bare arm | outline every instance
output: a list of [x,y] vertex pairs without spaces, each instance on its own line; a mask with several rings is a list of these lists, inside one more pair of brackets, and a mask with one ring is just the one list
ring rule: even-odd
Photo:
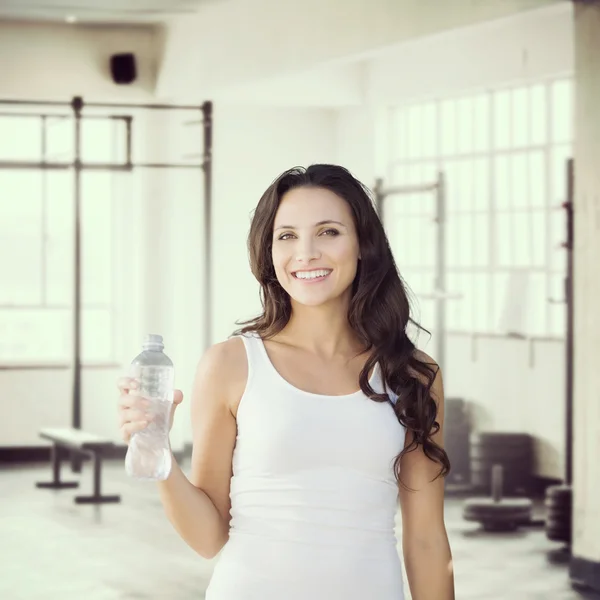
[[[404,484],[413,491],[400,487],[400,499],[402,515],[402,539],[403,551],[408,580],[413,600],[454,600],[454,578],[451,552],[444,521],[444,478],[434,479],[438,473],[440,466],[429,459],[420,448],[404,455],[401,464],[401,477]],[[432,388],[432,394],[438,405],[438,421],[441,430],[431,438],[439,445],[443,447],[444,400],[442,377],[439,369]],[[418,358],[424,362],[435,364],[429,357],[423,355]],[[410,444],[412,438],[407,434],[406,445]]]
[[161,500],[168,519],[186,543],[203,557],[212,558],[220,551],[228,539],[230,502],[229,495],[232,470],[232,458],[236,436],[236,421],[232,410],[238,403],[244,388],[248,370],[241,340],[233,339],[212,347],[205,353],[198,366],[193,386],[191,413],[193,436],[193,448],[191,472],[189,480],[176,462],[168,479],[158,484]]

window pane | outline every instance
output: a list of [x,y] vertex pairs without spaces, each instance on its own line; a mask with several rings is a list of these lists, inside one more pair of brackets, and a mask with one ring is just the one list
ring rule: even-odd
[[566,316],[565,291],[565,278],[561,275],[555,275],[551,277],[551,296],[553,303],[549,305],[551,335],[563,337],[566,335]]
[[562,145],[554,148],[552,155],[552,185],[553,187],[551,201],[551,206],[555,207],[566,201],[567,195],[567,160],[571,157],[572,153],[570,146]]
[[513,235],[514,245],[514,266],[528,266],[531,260],[530,243],[531,245],[530,224],[530,213],[515,213],[513,216],[514,237]]
[[473,216],[474,234],[474,251],[472,257],[472,263],[474,266],[485,267],[490,266],[490,214],[478,214]]
[[530,335],[543,335],[546,331],[548,303],[546,284],[546,275],[538,273],[531,273],[530,277],[528,305],[528,331]]
[[441,103],[441,132],[442,154],[447,155],[451,155],[455,153],[457,149],[457,126],[456,103],[454,100],[447,100]]
[[511,205],[511,184],[512,174],[509,165],[508,158],[504,156],[499,156],[494,160],[495,176],[495,205],[499,211],[505,211],[509,209]]
[[473,325],[473,321],[472,317],[475,305],[475,293],[472,273],[464,273],[460,279],[460,287],[458,291],[462,294],[462,298],[458,302],[460,307],[459,314],[459,329],[464,330],[472,330]]
[[490,186],[491,184],[489,174],[489,161],[486,159],[478,159],[472,162],[473,176],[473,209],[477,211],[490,211]]
[[473,309],[470,329],[481,332],[489,329],[490,315],[489,316],[490,307],[489,298],[490,280],[490,276],[486,274],[473,274],[472,279]]
[[496,217],[496,257],[498,262],[498,266],[511,266],[512,261],[511,247],[513,243],[512,226],[512,219],[510,214],[498,214]]
[[103,361],[110,360],[112,356],[112,323],[110,310],[97,310],[87,309],[83,311],[81,324],[82,330],[82,360],[87,361]]
[[512,147],[523,147],[529,143],[529,132],[530,124],[528,88],[520,88],[512,91],[512,113],[511,117],[512,125]]
[[73,175],[69,172],[46,171],[46,223],[45,250],[44,254],[46,263],[46,296],[48,304],[56,306],[71,306],[73,297],[74,251],[73,243],[74,229]]
[[529,202],[532,207],[541,207],[546,206],[547,202],[546,187],[546,172],[544,156],[542,152],[534,152],[529,155],[529,166],[528,170],[529,186]]
[[[447,328],[450,330],[458,330],[460,327],[460,319],[462,299],[448,301],[446,305],[447,309],[446,310]],[[462,289],[460,284],[461,274],[454,272],[449,272],[446,279],[448,290],[453,293],[457,293]]]
[[393,116],[393,123],[392,152],[392,160],[404,159],[408,157],[408,127],[407,112],[405,108],[394,109]]
[[53,162],[71,162],[74,157],[74,136],[75,138],[74,118],[67,116],[53,116],[46,119],[46,160]]
[[495,330],[499,331],[503,330],[504,324],[503,320],[505,309],[506,299],[508,291],[508,273],[504,272],[492,273],[493,289],[492,305],[493,309],[493,325]]
[[69,310],[29,309],[5,309],[0,311],[0,361],[12,364],[25,362],[70,361],[72,344],[71,335],[71,316]]
[[41,117],[35,116],[29,117],[11,116],[0,116],[0,160],[23,161],[32,161],[37,162],[41,161],[42,135]]
[[82,180],[82,302],[87,305],[92,304],[108,305],[112,297],[112,250],[113,246],[112,225],[112,175],[108,173],[87,172]]
[[433,103],[429,103],[423,106],[421,131],[422,145],[422,154],[426,157],[432,157],[437,154],[436,133],[437,135],[436,118],[436,105]]
[[459,247],[459,265],[464,266],[471,266],[473,262],[473,232],[472,228],[473,218],[471,215],[461,215],[457,217],[459,224],[459,237],[458,241]]
[[474,118],[474,151],[487,151],[490,146],[490,129],[489,106],[490,102],[488,94],[481,94],[475,98],[473,110]]
[[458,151],[461,153],[465,153],[472,152],[473,148],[473,125],[474,121],[473,108],[473,103],[471,97],[459,99],[457,107],[458,117]]
[[411,158],[418,158],[423,156],[422,145],[421,130],[422,114],[421,105],[410,106],[408,110],[408,132],[409,136],[408,147],[408,156]]
[[547,246],[546,223],[546,212],[537,210],[531,214],[532,222],[532,234],[531,238],[532,242],[532,263],[534,266],[543,267],[546,263]]
[[513,155],[511,162],[512,164],[512,184],[511,203],[513,208],[521,208],[529,206],[529,180],[528,157],[524,154]]
[[566,210],[558,208],[551,211],[550,215],[551,237],[550,243],[551,245],[550,268],[559,272],[564,272],[566,268],[566,249],[564,248],[567,238],[567,227]]
[[461,229],[460,217],[456,214],[448,215],[446,227],[446,263],[448,267],[455,267],[459,266],[459,250],[460,252],[459,240]]
[[35,305],[42,302],[42,181],[39,172],[19,171],[0,171],[0,282],[0,304]]
[[556,142],[566,142],[572,140],[572,123],[573,117],[572,94],[572,84],[571,80],[562,80],[554,83],[552,91],[553,107],[553,140]]
[[124,164],[126,157],[126,130],[125,121],[118,119],[94,118],[83,118],[81,122],[81,145],[82,161],[90,163],[115,163]]
[[[421,316],[420,323],[424,328],[433,333],[432,337],[429,343],[433,354],[435,347],[435,336],[437,335],[435,331],[435,302],[430,299],[420,299],[419,303]],[[429,341],[426,333],[422,332],[421,335],[421,339],[425,342]]]
[[494,133],[495,147],[501,149],[508,148],[510,144],[511,122],[511,91],[503,91],[501,92],[496,92],[494,96]]
[[530,87],[530,117],[531,139],[531,144],[542,144],[546,143],[547,137],[547,107],[546,86],[541,84]]

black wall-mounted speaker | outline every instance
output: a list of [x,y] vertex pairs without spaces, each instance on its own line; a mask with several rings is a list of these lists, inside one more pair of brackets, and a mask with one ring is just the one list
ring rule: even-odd
[[137,76],[136,61],[135,57],[133,53],[121,53],[117,54],[113,54],[110,59],[110,67],[113,80],[116,84],[129,84],[135,81]]

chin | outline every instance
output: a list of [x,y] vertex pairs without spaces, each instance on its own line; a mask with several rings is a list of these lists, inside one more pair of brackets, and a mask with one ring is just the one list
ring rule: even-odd
[[308,307],[318,307],[333,303],[339,303],[343,301],[345,294],[316,294],[318,293],[310,294],[296,294],[294,295],[290,294],[291,299],[297,304]]

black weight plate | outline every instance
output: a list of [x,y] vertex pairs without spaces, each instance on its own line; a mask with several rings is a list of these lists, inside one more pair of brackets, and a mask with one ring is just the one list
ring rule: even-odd
[[482,432],[474,436],[478,441],[485,444],[489,443],[520,444],[524,444],[531,443],[532,439],[530,435],[526,434],[502,432]]
[[570,530],[565,529],[546,529],[546,537],[552,541],[565,542],[570,542],[572,538]]
[[471,453],[473,457],[485,460],[507,459],[532,460],[532,452],[528,449],[524,449],[516,447],[497,447],[475,446],[471,445]]

